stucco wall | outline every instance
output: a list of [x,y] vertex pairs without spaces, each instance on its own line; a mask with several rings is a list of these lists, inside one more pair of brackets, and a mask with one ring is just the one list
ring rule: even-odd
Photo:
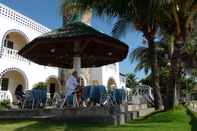
[[[44,29],[39,29],[43,27],[39,25],[40,24],[33,21],[26,17],[19,13],[18,13],[11,9],[0,4],[0,8],[8,8],[5,10],[9,11],[16,13],[16,15],[20,16],[25,22],[17,22],[17,20],[6,17],[5,14],[3,16],[0,11],[0,45],[1,49],[0,51],[2,51],[3,43],[4,40],[6,35],[11,31],[17,32],[21,34],[27,41],[31,41],[31,40],[45,32],[42,31],[47,29],[43,28]],[[31,62],[25,62],[19,61],[15,59],[9,59],[6,57],[1,56],[2,53],[0,53],[0,64],[1,62],[0,69],[0,73],[5,69],[14,67],[19,69],[23,71],[26,75],[28,80],[28,88],[31,89],[34,84],[40,81],[46,81],[46,80],[49,76],[53,75],[57,76],[59,71],[55,68],[51,68],[43,66],[41,66]],[[117,86],[120,87],[119,72],[119,65],[117,62],[115,65],[115,69],[111,69],[106,66],[105,66],[98,68],[85,69],[83,73],[86,80],[86,84],[93,84],[92,81],[97,80],[99,85],[100,84],[107,86],[108,81],[111,77],[112,78],[116,81]],[[91,16],[91,12],[90,14],[84,15],[83,15],[82,19],[89,24]],[[16,47],[17,49],[20,47]],[[38,31],[41,30],[40,32]]]
[[[57,68],[47,67],[39,65],[29,61],[22,61],[16,58],[12,58],[7,56],[2,55],[2,53],[3,43],[6,35],[11,32],[16,32],[20,34],[20,36],[24,37],[24,38],[23,42],[25,40],[29,42],[35,38],[43,33],[44,33],[40,24],[26,17],[21,14],[16,12],[8,7],[3,6],[5,5],[0,4],[1,11],[0,16],[0,45],[1,49],[0,58],[0,73],[9,68],[16,68],[20,70],[22,70],[27,77],[28,85],[27,89],[31,89],[35,83],[42,81],[45,82],[49,76],[58,76],[58,72]],[[2,8],[8,12],[13,13],[19,17],[21,17],[20,18],[20,22],[16,22],[19,21],[10,17],[6,17],[5,14],[3,16],[2,9]],[[17,36],[11,39],[17,40],[19,36]],[[18,49],[22,47],[20,46],[14,45],[17,46],[14,48]],[[16,81],[13,83],[9,83],[12,84],[17,85]],[[46,27],[43,27],[44,30],[47,31]],[[21,19],[25,20],[23,24],[21,22],[23,22]],[[29,22],[30,23],[26,23],[25,22]],[[42,30],[42,31],[38,31],[41,30]]]
[[120,88],[120,84],[119,73],[119,63],[115,63],[114,68],[110,67],[112,65],[104,66],[102,68],[102,82],[106,87],[108,82],[108,81],[110,78],[114,79],[117,85],[117,88]]

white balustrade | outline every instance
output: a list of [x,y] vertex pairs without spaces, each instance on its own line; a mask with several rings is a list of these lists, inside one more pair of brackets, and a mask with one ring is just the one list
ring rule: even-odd
[[6,6],[0,3],[0,16],[3,16],[7,18],[23,25],[37,31],[43,33],[47,33],[45,32],[51,31],[46,27],[33,20],[32,19],[25,16],[21,14]]
[[9,91],[0,91],[0,101],[7,100],[8,100],[12,101],[12,97]]
[[30,63],[30,61],[23,57],[19,55],[18,54],[18,50],[11,49],[6,47],[4,47],[3,50],[3,57],[5,57],[9,59],[17,60],[17,61]]

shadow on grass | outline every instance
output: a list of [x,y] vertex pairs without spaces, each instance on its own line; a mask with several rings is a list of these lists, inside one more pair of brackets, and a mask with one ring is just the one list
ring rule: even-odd
[[191,131],[197,131],[197,116],[195,116],[193,112],[192,112],[188,109],[187,108],[187,113],[188,115],[191,119],[189,124],[191,125]]
[[158,112],[154,112],[149,115],[142,118],[138,120],[130,121],[129,123],[133,124],[138,123],[145,123],[143,124],[148,123],[169,123],[173,121],[173,116],[169,115],[166,115],[170,112],[160,111],[156,111]]
[[[4,124],[8,125],[17,124],[21,124],[22,125],[27,123],[31,123],[32,121],[36,121],[36,119],[24,119],[26,120],[22,119],[1,119],[0,121],[0,125],[4,125]],[[0,129],[0,131],[1,131],[1,130]]]
[[[30,119],[26,120],[10,120],[0,121],[0,122],[3,126],[4,122],[6,124],[17,124],[21,125],[14,130],[15,131],[57,131],[79,131],[96,130],[101,131],[105,128],[111,128],[109,129],[117,128],[117,126],[112,125],[110,124],[86,123],[75,123],[77,122],[72,123],[68,123],[63,120],[56,121],[52,120],[45,120],[33,119]],[[159,124],[162,123],[168,123],[170,122],[170,118],[168,118],[165,114],[165,117],[164,118],[162,114],[166,112],[160,113],[162,112],[156,112],[140,120],[133,121],[125,125],[119,126],[118,127],[123,128],[153,128]],[[151,124],[152,123],[154,124]]]
[[[159,127],[168,129],[170,127],[167,127],[176,124],[179,124],[179,119],[183,118],[182,117],[183,111],[185,116],[185,110],[181,111],[175,112],[172,111],[164,112],[156,112],[140,120],[132,121],[125,125],[119,126],[115,126],[107,124],[102,124],[90,123],[92,124],[86,123],[68,123],[63,120],[56,121],[52,120],[28,120],[22,121],[22,122],[18,120],[6,121],[5,120],[5,124],[19,123],[20,125],[13,131],[89,131],[89,130],[93,131],[97,131],[110,130],[108,131],[116,130],[116,131],[120,129],[126,130],[133,129],[138,129],[143,130],[144,128],[151,129],[157,128]],[[195,116],[193,116],[191,120],[192,130],[193,131],[197,131],[197,125],[194,124],[197,123]],[[170,125],[167,123],[171,123],[172,121],[172,124]],[[1,124],[3,124],[4,123],[3,120]],[[178,121],[178,123],[176,123],[177,121]]]
[[[33,122],[16,128],[14,131],[91,131],[99,131],[108,130],[110,131],[117,130],[117,128],[121,130],[121,129],[125,130],[132,129],[141,129],[145,128],[152,129],[156,127],[158,123],[156,125],[152,124],[141,123],[137,124],[129,124],[118,126],[118,127],[114,125],[106,124],[90,123],[92,124],[80,123],[67,123],[63,121],[39,120],[34,120]],[[17,123],[22,123],[19,121],[15,121],[15,125]],[[9,123],[14,123],[14,121],[10,121]],[[31,120],[27,120],[24,122],[28,122]]]
[[[47,130],[52,131],[50,130],[59,131],[63,131],[65,128],[65,124],[62,122],[58,122],[46,120],[36,120],[31,124],[29,124],[25,126],[21,127],[18,128],[13,131],[49,131]],[[27,121],[29,121],[28,119]]]
[[[103,124],[90,124],[82,123],[84,124],[78,123],[67,123],[62,120],[63,121],[59,120],[57,121],[51,120],[34,120],[34,123],[26,125],[27,126],[23,126],[16,129],[13,131],[87,131],[87,129],[96,129],[94,130],[100,129],[102,131],[102,128],[104,128],[108,126],[109,126],[111,125]],[[27,121],[29,121],[28,119]]]

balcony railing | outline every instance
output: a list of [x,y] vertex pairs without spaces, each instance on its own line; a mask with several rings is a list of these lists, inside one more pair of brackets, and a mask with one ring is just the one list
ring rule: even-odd
[[5,47],[4,46],[2,56],[7,58],[10,59],[17,60],[18,61],[30,63],[30,61],[23,57],[19,55],[18,54],[18,50],[12,49]]
[[0,89],[0,101],[7,100],[12,100],[12,96],[10,92],[8,91],[1,91]]
[[51,30],[48,29],[48,28],[38,23],[30,18],[27,17],[21,14],[6,6],[0,3],[0,16],[3,16],[11,20],[21,24],[32,29],[37,31],[41,33],[45,33]]

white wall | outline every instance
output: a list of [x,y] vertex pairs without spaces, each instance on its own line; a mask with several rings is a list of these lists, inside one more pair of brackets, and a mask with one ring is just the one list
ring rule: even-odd
[[110,66],[112,65],[104,66],[102,68],[102,81],[105,86],[107,86],[108,82],[109,79],[112,78],[114,79],[116,83],[118,88],[120,87],[119,71],[119,63],[115,63],[115,68],[111,68]]
[[103,84],[102,77],[102,68],[91,68],[90,81],[89,85],[90,84],[93,84],[93,81],[96,81],[94,80],[98,81],[98,84]]
[[0,72],[1,72],[8,68],[17,68],[23,71],[27,77],[28,83],[28,89],[31,89],[35,83],[42,82],[40,81],[45,82],[49,76],[58,76],[58,73],[57,68],[56,68],[41,66],[31,62],[30,64],[26,62],[23,62],[12,59],[8,59],[7,57],[2,57],[0,60],[1,65],[0,66]]
[[[40,35],[41,35],[41,33],[33,30],[30,28],[20,24],[21,23],[17,23],[11,20],[6,19],[4,16],[0,16],[0,36],[1,44],[3,44],[3,40],[2,42],[4,35],[5,37],[6,32],[10,31],[11,30],[17,30],[23,32],[27,37],[29,41],[33,40],[36,37]],[[7,26],[4,26],[5,25]]]
[[[0,73],[8,68],[16,68],[20,70],[22,70],[27,77],[28,85],[28,89],[31,89],[34,84],[41,81],[46,81],[46,79],[50,76],[58,76],[58,72],[57,68],[55,68],[47,67],[36,64],[32,62],[25,61],[21,61],[15,58],[9,58],[5,56],[0,57]],[[9,11],[16,13],[19,16],[25,20],[26,19],[30,22],[32,22],[31,27],[29,24],[29,26],[16,21],[16,20],[9,18],[4,15],[1,14],[2,12],[0,14],[0,46],[2,50],[3,44],[3,39],[8,31],[12,30],[24,34],[24,38],[26,38],[29,42],[35,38],[43,33],[38,31],[40,29],[33,29],[33,25],[34,26],[41,28],[42,26],[34,21],[18,13],[7,7],[4,7],[4,5],[0,4],[0,8],[8,9],[6,10]],[[42,28],[46,30],[46,28],[44,27]]]
[[117,86],[120,87],[119,71],[119,63],[115,63],[115,64],[114,68],[110,68],[114,66],[112,65],[108,65],[97,68],[91,68],[91,81],[94,80],[98,80],[99,84],[101,84],[107,87],[108,81],[111,77],[112,78],[116,81]]

